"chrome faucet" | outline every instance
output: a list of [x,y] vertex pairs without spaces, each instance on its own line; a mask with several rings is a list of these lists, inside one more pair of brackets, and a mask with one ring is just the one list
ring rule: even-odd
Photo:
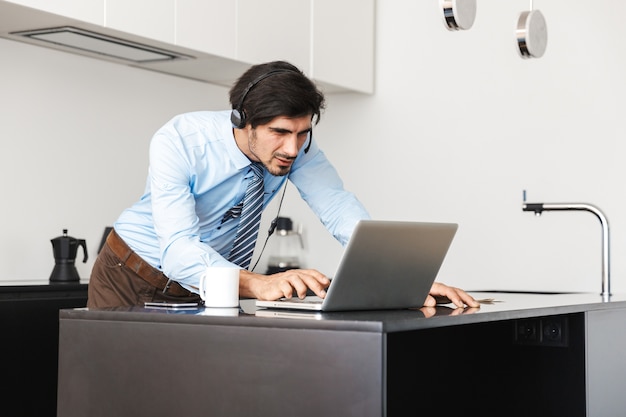
[[526,192],[524,189],[522,210],[527,211],[534,212],[536,216],[540,216],[543,211],[566,211],[570,210],[587,211],[593,213],[600,221],[602,228],[602,286],[601,295],[604,301],[609,301],[611,296],[610,287],[610,240],[608,220],[602,211],[597,207],[593,205],[584,203],[526,203]]

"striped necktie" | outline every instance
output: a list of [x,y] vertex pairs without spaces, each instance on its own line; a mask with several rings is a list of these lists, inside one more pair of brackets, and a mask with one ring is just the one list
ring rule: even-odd
[[237,232],[232,249],[229,256],[229,260],[245,269],[249,267],[256,243],[263,207],[264,197],[263,166],[259,164],[253,163],[250,166],[251,170],[254,175],[250,180],[244,197],[240,220]]

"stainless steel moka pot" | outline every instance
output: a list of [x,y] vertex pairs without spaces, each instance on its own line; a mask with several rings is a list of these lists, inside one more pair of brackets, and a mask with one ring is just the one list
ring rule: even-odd
[[84,256],[83,263],[87,262],[88,256],[85,239],[77,239],[67,235],[67,229],[63,229],[63,235],[55,238],[51,240],[55,261],[55,265],[50,277],[50,282],[73,282],[81,280],[75,265],[75,261],[77,253],[79,247],[82,246]]

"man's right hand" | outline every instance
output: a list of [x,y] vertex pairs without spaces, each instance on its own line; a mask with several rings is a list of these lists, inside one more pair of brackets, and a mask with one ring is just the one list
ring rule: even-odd
[[276,300],[282,298],[291,298],[295,292],[299,298],[305,298],[308,289],[312,290],[318,297],[324,298],[326,294],[326,289],[330,284],[330,279],[317,270],[309,269],[295,269],[270,275],[263,275],[254,273],[244,270],[240,270],[240,279],[239,288],[240,296],[265,300]]

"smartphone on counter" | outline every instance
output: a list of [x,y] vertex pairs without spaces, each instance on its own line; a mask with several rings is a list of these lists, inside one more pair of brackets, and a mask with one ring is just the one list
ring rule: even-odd
[[201,305],[197,302],[179,302],[157,301],[151,301],[143,303],[146,308],[156,308],[177,309],[196,309]]

